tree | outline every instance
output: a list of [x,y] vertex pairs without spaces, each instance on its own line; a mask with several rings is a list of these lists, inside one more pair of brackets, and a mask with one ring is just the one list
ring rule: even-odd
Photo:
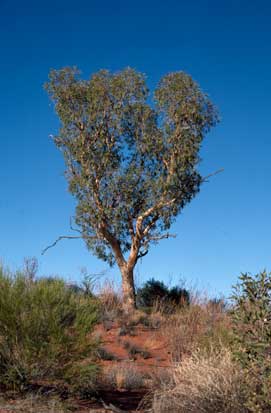
[[56,112],[61,122],[60,134],[54,137],[55,143],[63,153],[66,163],[66,174],[70,191],[77,199],[75,222],[87,246],[98,257],[112,265],[116,262],[122,274],[122,284],[125,310],[129,311],[135,307],[135,294],[133,272],[138,259],[147,254],[151,244],[170,236],[168,231],[175,218],[198,192],[204,180],[196,168],[200,160],[199,152],[203,138],[209,130],[217,121],[217,112],[207,95],[203,93],[190,76],[182,72],[171,73],[162,78],[154,94],[154,103],[150,103],[149,94],[144,75],[130,68],[125,69],[117,73],[102,70],[96,73],[88,80],[81,80],[77,68],[67,68],[50,71],[49,81],[45,86],[55,105]]

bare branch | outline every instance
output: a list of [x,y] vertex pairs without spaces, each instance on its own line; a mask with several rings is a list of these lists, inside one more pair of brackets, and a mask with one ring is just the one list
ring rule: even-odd
[[202,178],[201,182],[208,182],[208,180],[209,178],[218,174],[224,171],[224,168],[221,168],[216,171]]
[[49,249],[55,247],[58,242],[64,239],[79,239],[83,237],[81,236],[59,236],[55,241],[44,249],[42,250],[41,255],[44,255]]
[[59,236],[54,242],[42,250],[41,255],[44,255],[49,249],[54,247],[59,242],[64,239],[98,239],[98,237],[96,236],[87,236],[83,234],[83,232],[78,229],[73,227],[72,222],[72,217],[70,217],[70,229],[80,234],[81,235],[76,236],[72,236],[68,235]]
[[[54,247],[60,241],[64,239],[83,239],[83,238],[82,234],[81,236],[60,236],[51,244],[44,249],[42,250],[41,255],[44,255],[49,249]],[[98,237],[94,236],[88,236],[84,238],[91,239],[98,239]]]

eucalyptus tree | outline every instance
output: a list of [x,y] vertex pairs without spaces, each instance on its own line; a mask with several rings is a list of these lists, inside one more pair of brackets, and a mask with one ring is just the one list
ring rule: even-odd
[[81,79],[77,68],[68,68],[50,71],[48,82],[45,86],[53,102],[61,124],[58,135],[54,137],[55,144],[63,153],[66,164],[66,174],[70,191],[77,200],[75,219],[80,236],[84,239],[88,248],[98,257],[111,265],[117,263],[122,275],[122,284],[125,310],[129,311],[135,307],[134,269],[138,260],[147,254],[151,245],[170,236],[168,231],[176,217],[198,192],[204,180],[197,169],[200,160],[199,153],[202,141],[206,134],[217,122],[217,111],[209,99],[191,77],[183,72],[169,73],[161,79],[151,99],[144,75],[130,68],[114,73],[104,70],[95,73],[87,80]]

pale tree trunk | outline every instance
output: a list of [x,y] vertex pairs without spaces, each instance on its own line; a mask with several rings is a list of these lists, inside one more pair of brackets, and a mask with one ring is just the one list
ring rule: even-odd
[[136,307],[136,299],[134,281],[133,268],[129,268],[128,264],[121,267],[122,282],[123,302],[123,308],[126,313],[130,313],[134,311]]
[[134,311],[136,307],[136,300],[133,271],[137,261],[138,254],[140,243],[138,239],[134,242],[133,242],[128,260],[126,261],[121,250],[119,241],[117,240],[107,232],[107,239],[111,246],[113,251],[119,268],[122,276],[123,307],[123,308],[126,313],[130,313]]

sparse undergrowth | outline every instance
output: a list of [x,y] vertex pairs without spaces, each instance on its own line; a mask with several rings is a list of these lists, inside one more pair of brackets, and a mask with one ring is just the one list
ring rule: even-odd
[[0,411],[8,412],[25,413],[70,413],[74,412],[75,405],[67,401],[61,400],[58,396],[51,394],[42,395],[34,393],[30,393],[23,395],[17,395],[17,397],[12,397],[11,395],[4,397],[0,397]]
[[182,361],[172,368],[171,373],[171,382],[161,383],[161,389],[155,391],[152,406],[152,413],[165,413],[169,412],[182,413],[244,413],[248,410],[243,406],[246,399],[246,389],[241,370],[238,366],[233,363],[231,352],[227,349],[223,349],[218,352],[213,351],[209,353],[204,353],[196,352]]
[[125,341],[124,343],[124,347],[127,351],[129,356],[133,359],[136,359],[138,355],[144,359],[146,359],[150,358],[150,352],[147,350],[143,348],[141,348],[135,345],[128,341]]
[[114,365],[104,371],[103,380],[106,387],[112,388],[116,390],[123,390],[121,389],[130,390],[137,390],[146,387],[147,376],[135,366],[125,363],[121,363]]
[[217,300],[190,306],[168,318],[163,328],[169,339],[173,358],[176,362],[169,371],[165,380],[161,379],[154,393],[150,411],[157,413],[175,412],[180,413],[233,413],[269,413],[271,406],[270,342],[271,302],[271,275],[264,271],[254,276],[250,274],[241,274],[239,283],[234,289],[232,307],[228,308],[222,301]]
[[[2,388],[23,391],[38,386],[50,386],[86,397],[100,391],[136,391],[142,389],[148,390],[148,397],[144,403],[150,411],[157,413],[197,413],[269,413],[271,404],[270,383],[270,332],[271,276],[265,272],[253,276],[242,274],[239,284],[235,290],[231,307],[221,299],[194,299],[185,305],[173,306],[172,310],[166,311],[163,303],[155,304],[146,311],[138,310],[128,316],[123,315],[121,297],[109,283],[95,298],[93,292],[80,288],[72,288],[60,279],[52,278],[35,279],[29,272],[19,272],[12,274],[1,267],[0,274],[0,383]],[[150,366],[159,359],[153,355],[153,339],[156,347],[158,337],[164,337],[169,355],[164,366],[158,369],[146,368],[150,357]],[[115,338],[125,359],[121,358],[103,344],[103,333]],[[61,411],[70,411],[56,399],[49,401]],[[90,334],[97,322],[103,324],[94,333]],[[140,341],[140,333],[148,335],[146,341]],[[39,399],[31,396],[34,403],[39,403]]]
[[231,320],[228,313],[224,309],[222,305],[215,306],[208,300],[198,303],[193,304],[178,311],[169,317],[163,319],[161,330],[163,334],[168,340],[168,344],[171,354],[173,362],[178,362],[186,355],[188,355],[199,348],[209,348],[213,346],[220,347],[223,345],[230,345],[232,338],[232,333]]

